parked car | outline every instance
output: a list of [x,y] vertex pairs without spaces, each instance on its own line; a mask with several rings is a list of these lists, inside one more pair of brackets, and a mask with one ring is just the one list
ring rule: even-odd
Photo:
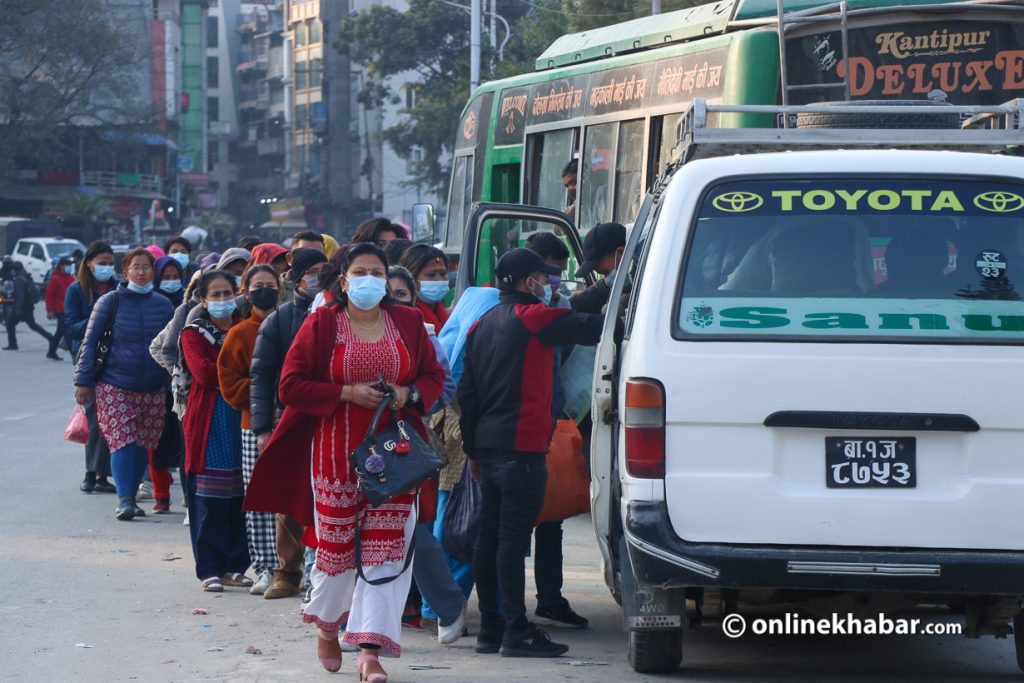
[[59,258],[72,255],[76,252],[84,254],[86,247],[77,240],[58,237],[31,237],[19,239],[15,245],[12,255],[13,260],[21,262],[29,275],[36,284],[42,286],[45,282],[53,264]]

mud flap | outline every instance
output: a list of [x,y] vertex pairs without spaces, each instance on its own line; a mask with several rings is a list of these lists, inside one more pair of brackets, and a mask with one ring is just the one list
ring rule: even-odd
[[625,539],[620,537],[619,546],[619,577],[621,589],[624,630],[631,631],[665,629],[678,629],[682,627],[685,607],[685,593],[683,589],[666,589],[638,585],[631,564]]

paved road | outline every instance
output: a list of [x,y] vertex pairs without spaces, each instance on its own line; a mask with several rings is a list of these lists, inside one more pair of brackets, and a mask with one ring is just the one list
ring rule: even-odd
[[[0,605],[0,679],[23,681],[201,681],[266,681],[328,678],[315,660],[313,632],[299,622],[299,600],[267,601],[237,589],[216,596],[201,592],[193,573],[187,534],[177,498],[173,514],[125,523],[113,519],[114,496],[78,492],[83,467],[82,447],[62,441],[62,430],[73,406],[69,363],[46,360],[42,339],[21,328],[21,352],[0,352],[0,498],[3,514],[0,530],[0,566],[6,587]],[[553,661],[523,661],[474,654],[471,637],[443,649],[426,633],[408,630],[403,635],[403,659],[387,662],[393,681],[511,681],[526,680],[594,682],[675,680],[724,681],[916,680],[920,681],[1019,680],[1011,641],[970,640],[960,637],[746,637],[736,642],[713,630],[687,633],[685,669],[671,677],[639,676],[629,669],[617,610],[598,573],[597,553],[587,519],[578,518],[566,523],[566,593],[579,612],[591,619],[591,630],[552,633],[572,646],[568,657]],[[342,669],[346,680],[356,680],[351,656]],[[208,616],[191,616],[196,606],[209,610]],[[415,664],[440,668],[411,671]],[[246,654],[251,645],[263,654]]]

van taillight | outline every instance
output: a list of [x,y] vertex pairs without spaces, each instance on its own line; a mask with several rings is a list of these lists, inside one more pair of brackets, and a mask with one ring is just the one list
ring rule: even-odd
[[665,473],[665,393],[660,383],[652,380],[630,380],[626,382],[625,405],[625,459],[627,472],[630,476],[640,478],[663,478]]

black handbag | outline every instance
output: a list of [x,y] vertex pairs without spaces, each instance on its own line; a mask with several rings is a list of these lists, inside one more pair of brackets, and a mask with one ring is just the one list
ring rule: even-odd
[[377,427],[384,412],[395,398],[392,393],[386,392],[385,398],[377,409],[362,443],[354,449],[350,456],[357,474],[359,487],[373,507],[377,507],[404,493],[417,489],[423,482],[438,472],[444,465],[444,460],[403,420],[398,419],[397,414],[392,412],[390,425],[378,435]]
[[104,330],[96,345],[94,378],[98,381],[106,366],[107,357],[111,349],[113,329],[116,318],[119,300],[119,293],[115,290],[110,312],[108,325]]

